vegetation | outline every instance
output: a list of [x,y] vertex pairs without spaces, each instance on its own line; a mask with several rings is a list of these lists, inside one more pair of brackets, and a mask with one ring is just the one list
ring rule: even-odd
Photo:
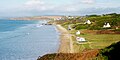
[[86,29],[90,27],[90,25],[82,24],[75,24],[73,27],[75,30]]
[[[120,26],[120,14],[114,14],[116,13],[112,14],[107,14],[102,16],[96,17],[97,16],[93,17],[95,16],[89,17],[86,18],[94,22],[89,29],[92,29],[93,30],[95,28],[99,28],[100,29],[101,28],[102,30],[103,25],[106,23],[110,23],[111,27],[112,25],[111,29],[115,29],[115,28]],[[92,27],[93,27],[93,28],[92,28]]]
[[[96,15],[88,15],[83,17],[79,17],[72,19],[68,19],[66,18],[65,20],[59,21],[58,22],[64,26],[70,24],[74,24],[73,30],[74,29],[78,30],[83,29],[96,30],[101,30],[114,29],[112,30],[116,31],[116,28],[120,29],[120,14],[112,13],[110,14]],[[109,28],[103,28],[103,25],[106,23],[110,23],[111,27]],[[85,26],[84,22],[87,20],[89,20],[93,23],[89,25],[86,24]],[[60,23],[60,22],[61,22],[62,23]]]
[[44,56],[37,59],[38,60],[89,60],[94,57],[97,56],[98,51],[95,50],[90,52],[85,51],[88,53],[81,53],[83,54],[79,53],[57,53],[44,55]]
[[99,53],[98,50],[92,50],[86,51],[88,50],[81,52],[83,53],[60,53],[48,54],[41,57],[36,60],[120,60],[119,56],[120,54],[119,50],[120,52],[120,40],[119,42],[111,44],[111,45],[105,48],[99,50]]
[[[74,52],[76,53],[62,53],[50,54],[49,56],[49,54],[42,57],[43,58],[45,57],[48,58],[44,60],[75,60],[76,59],[81,60],[79,59],[83,60],[87,59],[88,60],[120,60],[119,55],[120,55],[119,50],[120,52],[120,37],[119,39],[120,35],[120,14],[112,13],[111,14],[95,15],[89,15],[82,17],[73,18],[71,19],[65,18],[65,20],[62,20],[56,21],[56,23],[61,25],[67,29],[69,25],[72,29],[73,30],[69,30],[70,34],[74,35],[72,36]],[[84,37],[87,41],[86,43],[82,44],[80,44],[76,43],[76,37]],[[103,28],[103,25],[106,23],[110,23],[111,27],[109,28]],[[89,20],[93,23],[91,24],[83,24],[87,21],[85,20]],[[82,33],[79,35],[75,35],[75,34],[78,30]],[[89,55],[94,57],[88,57],[86,56],[90,56]],[[82,58],[84,57],[84,59],[80,59]],[[37,60],[41,60],[40,58]],[[99,52],[96,51],[98,50]],[[50,58],[52,57],[53,59]],[[81,55],[82,53],[82,57]]]
[[43,56],[43,57],[36,59],[39,60],[70,60],[77,59],[72,57],[75,57],[75,55],[78,56],[82,56],[78,54],[65,53],[57,53],[59,54],[55,53],[53,54],[49,54]]
[[[88,42],[86,44],[78,44],[76,43],[76,39],[75,39],[76,37],[73,38],[73,41],[74,41],[74,48],[76,52],[82,52],[84,49],[103,49],[104,47],[111,45],[112,43],[119,41],[120,39],[119,37],[120,37],[120,35],[119,34],[97,34],[95,32],[92,33],[92,32],[88,31],[88,30],[83,30],[83,31],[81,30],[81,35],[78,35],[79,37],[84,37]],[[83,32],[85,32],[83,33]],[[75,33],[74,33],[75,34]]]
[[47,54],[42,57],[40,57],[36,60],[54,60],[54,59],[56,55],[55,53],[53,54]]
[[97,58],[98,60],[101,56],[104,60],[120,60],[120,56],[119,58],[120,52],[119,53],[120,49],[120,40],[119,42],[111,44],[111,45],[103,49],[101,49],[99,55],[98,54]]

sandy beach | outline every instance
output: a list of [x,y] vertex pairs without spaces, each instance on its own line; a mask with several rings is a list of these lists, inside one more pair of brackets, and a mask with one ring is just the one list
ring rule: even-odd
[[73,53],[73,48],[71,42],[72,44],[71,36],[67,30],[60,25],[56,25],[57,28],[61,34],[60,35],[60,43],[58,53]]

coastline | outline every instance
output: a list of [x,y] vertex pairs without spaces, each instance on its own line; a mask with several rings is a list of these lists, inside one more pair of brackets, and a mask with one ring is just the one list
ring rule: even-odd
[[[57,53],[73,53],[71,50],[71,44],[72,46],[71,41],[71,36],[67,30],[65,28],[58,24],[54,24],[54,22],[53,25],[55,25],[55,26],[57,30],[60,34],[59,35],[59,43],[60,43],[58,48]],[[16,19],[11,19],[14,20]],[[18,20],[20,20],[19,18]],[[24,18],[23,20],[25,20]],[[31,18],[30,20],[32,20]],[[26,20],[27,20],[27,19],[26,18]]]
[[71,38],[68,31],[60,25],[55,25],[58,30],[60,33],[60,43],[58,51],[58,53],[71,53],[70,50],[70,38]]

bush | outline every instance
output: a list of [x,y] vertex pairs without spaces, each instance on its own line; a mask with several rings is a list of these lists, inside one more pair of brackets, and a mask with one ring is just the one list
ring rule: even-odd
[[85,29],[89,29],[87,28],[91,25],[83,24],[79,24],[75,26],[75,30]]
[[120,31],[120,27],[119,29],[114,30],[116,31]]
[[108,60],[120,60],[120,40],[119,42],[111,44],[111,45],[103,49],[101,49],[100,54],[101,55],[104,57],[104,56],[108,58]]
[[99,30],[103,29],[99,26],[92,26],[88,28],[91,30]]

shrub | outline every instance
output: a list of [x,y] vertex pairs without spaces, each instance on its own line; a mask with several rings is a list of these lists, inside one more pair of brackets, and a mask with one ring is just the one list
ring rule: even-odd
[[103,29],[99,26],[90,26],[89,29],[92,30],[100,30]]
[[83,24],[79,24],[75,26],[75,30],[85,29],[89,29],[87,28],[91,25]]
[[120,27],[119,29],[114,30],[116,31],[120,31]]
[[107,56],[108,60],[120,60],[120,55],[119,57],[120,53],[120,40],[119,42],[111,44],[111,45],[103,49],[101,49],[100,54],[101,55],[106,58]]

